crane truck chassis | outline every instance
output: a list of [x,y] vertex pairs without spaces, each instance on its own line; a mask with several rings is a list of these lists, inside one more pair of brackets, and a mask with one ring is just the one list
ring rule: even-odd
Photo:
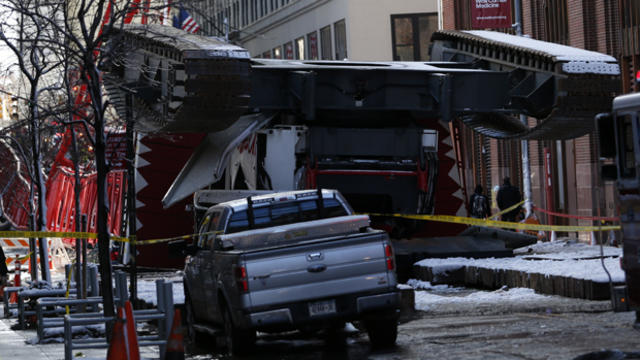
[[[157,190],[164,193],[161,207],[168,209],[180,204],[201,189],[282,191],[317,187],[338,188],[358,212],[389,212],[464,215],[464,185],[457,175],[461,161],[455,157],[448,124],[455,119],[486,135],[499,138],[564,139],[580,136],[593,131],[593,116],[603,110],[619,89],[619,68],[613,56],[489,31],[438,31],[432,38],[431,62],[379,62],[252,59],[246,50],[219,40],[186,33],[170,27],[126,25],[107,43],[115,55],[103,65],[106,90],[120,116],[126,118],[132,103],[134,126],[143,133],[206,133],[169,188]],[[373,218],[375,226],[384,228],[397,237],[410,237],[416,233],[415,223]],[[148,211],[153,222],[164,209],[142,204],[136,213]],[[429,224],[428,235],[453,235],[454,226],[442,227],[450,233],[438,233],[436,224]],[[518,120],[519,113],[537,118],[530,128]],[[179,235],[192,229],[176,229],[176,233],[157,236]],[[141,221],[143,229],[154,226]],[[149,178],[145,185],[154,186]]]

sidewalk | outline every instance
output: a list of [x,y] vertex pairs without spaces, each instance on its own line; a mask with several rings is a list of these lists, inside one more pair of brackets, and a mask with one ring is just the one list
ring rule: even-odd
[[[0,318],[0,360],[34,360],[51,359],[59,360],[64,359],[64,345],[62,336],[59,339],[61,343],[37,344],[37,334],[35,329],[23,330],[11,330],[11,326],[18,321],[14,318],[10,319]],[[81,349],[73,351],[74,358],[89,359],[106,359],[107,349]],[[140,354],[142,359],[159,359],[159,351],[157,346],[151,347],[140,347]],[[0,314],[2,314],[4,305],[0,304]]]

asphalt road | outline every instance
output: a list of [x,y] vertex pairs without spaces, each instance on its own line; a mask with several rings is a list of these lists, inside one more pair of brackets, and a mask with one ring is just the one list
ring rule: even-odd
[[[640,359],[640,356],[631,356],[632,352],[640,355],[640,332],[632,328],[635,316],[632,312],[616,313],[611,312],[589,313],[563,313],[562,314],[526,313],[502,315],[438,316],[421,316],[400,326],[397,347],[380,351],[372,348],[365,333],[354,333],[348,336],[343,346],[329,346],[320,337],[303,338],[296,334],[261,337],[252,354],[241,359],[452,359],[572,359],[589,354],[588,359]],[[229,359],[210,348],[211,354],[201,353],[187,357],[191,359]],[[604,356],[592,353],[604,350],[619,350],[618,356]]]
[[[550,297],[534,306],[523,301],[488,305],[473,303],[459,304],[455,302],[405,315],[401,321],[397,343],[393,349],[373,349],[366,334],[352,327],[344,335],[344,341],[327,344],[321,334],[310,336],[295,332],[276,335],[260,334],[253,354],[237,359],[347,359],[351,360],[370,359],[574,359],[579,356],[607,349],[621,351],[615,356],[593,356],[584,359],[640,359],[629,355],[640,353],[640,331],[634,328],[635,312],[615,313],[607,310],[609,306],[608,302],[597,302],[555,297]],[[35,330],[15,331],[9,329],[16,319],[0,319],[0,359],[63,359],[63,344],[26,345],[24,340],[34,340]],[[187,354],[187,360],[231,359],[209,342],[193,353]],[[105,350],[73,351],[82,358],[104,358]],[[142,348],[142,358],[158,358],[157,347]],[[468,296],[473,290],[456,291],[449,296]]]
[[[571,299],[559,297],[549,297],[540,306],[518,303],[497,304],[493,307],[449,304],[426,312],[420,311],[402,319],[396,347],[384,350],[372,348],[365,332],[355,330],[346,334],[345,342],[331,345],[326,343],[321,336],[306,337],[296,333],[280,335],[261,335],[252,354],[241,359],[439,359],[572,359],[589,354],[587,359],[640,359],[640,331],[633,328],[635,312],[616,313],[608,311],[609,303]],[[188,359],[229,359],[213,347],[198,349],[198,354],[189,354]],[[620,351],[613,354],[595,353],[606,349]],[[466,296],[464,290],[454,296]]]

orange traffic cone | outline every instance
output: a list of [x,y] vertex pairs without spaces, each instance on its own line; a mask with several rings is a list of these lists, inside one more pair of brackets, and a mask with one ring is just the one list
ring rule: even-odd
[[175,309],[172,327],[171,332],[167,341],[166,351],[164,358],[166,360],[185,360],[183,337],[182,329],[181,314],[179,309]]
[[137,338],[136,325],[133,313],[132,305],[130,301],[126,301],[125,306],[127,336],[129,355],[129,360],[140,360],[139,346]]
[[[14,282],[13,287],[17,287],[21,286],[21,267],[20,260],[18,255],[17,254],[15,259],[14,278]],[[10,303],[17,303],[17,292],[12,292],[10,298]]]
[[123,313],[122,308],[118,308],[118,315],[116,320],[114,326],[111,339],[108,350],[106,360],[129,360],[127,345],[124,332],[125,332],[124,326]]

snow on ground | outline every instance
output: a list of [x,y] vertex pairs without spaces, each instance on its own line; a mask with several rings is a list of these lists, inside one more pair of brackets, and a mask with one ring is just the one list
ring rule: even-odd
[[164,274],[160,277],[146,278],[140,278],[137,283],[138,289],[138,298],[157,307],[156,284],[156,279],[162,279],[166,282],[171,282],[173,290],[174,304],[184,304],[184,299],[183,280],[180,272]]
[[505,302],[520,302],[539,303],[549,297],[544,295],[536,294],[533,289],[523,288],[515,288],[511,289],[501,289],[494,291],[478,291],[472,292],[463,296],[444,296],[425,291],[415,291],[415,310],[429,311],[432,307],[444,304],[448,305],[459,304],[468,304],[476,306],[487,305],[498,305]]
[[510,288],[505,287],[494,291],[477,290],[443,285],[432,285],[428,282],[410,279],[405,286],[414,288],[416,310],[438,315],[468,313],[487,314],[498,314],[516,311],[521,312],[545,312],[549,313],[575,311],[607,311],[611,309],[611,301],[595,301],[567,298],[559,296],[536,294],[533,289],[523,288]]
[[431,290],[446,293],[452,293],[460,291],[465,288],[458,287],[454,287],[449,285],[444,284],[438,285],[432,285],[429,281],[425,281],[414,279],[409,279],[407,282],[408,287],[412,288],[415,290]]
[[[599,247],[576,242],[575,240],[560,240],[555,242],[541,243],[515,250],[516,256],[508,258],[489,258],[481,259],[461,258],[427,259],[419,261],[415,265],[434,267],[434,272],[444,269],[449,270],[466,266],[473,266],[494,269],[505,269],[533,273],[543,274],[547,276],[561,276],[589,280],[597,282],[608,282],[609,278],[602,266]],[[625,282],[624,273],[620,267],[621,248],[604,247],[605,258],[604,263],[614,282]]]
[[[538,258],[563,260],[570,259],[586,259],[600,256],[600,246],[595,246],[579,242],[575,239],[567,238],[561,238],[553,242],[541,242],[514,250],[514,254]],[[613,257],[618,257],[622,255],[622,249],[617,247],[603,246],[602,249],[604,256]]]

